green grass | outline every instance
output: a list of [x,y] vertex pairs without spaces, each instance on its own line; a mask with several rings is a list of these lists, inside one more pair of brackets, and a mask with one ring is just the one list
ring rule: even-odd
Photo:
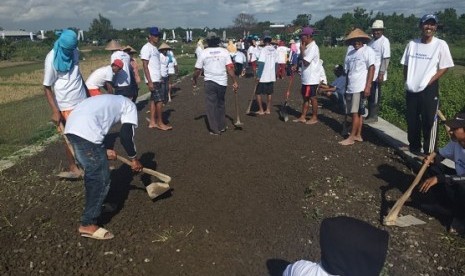
[[24,73],[28,73],[39,70],[43,69],[43,62],[35,62],[33,63],[20,65],[16,65],[2,68],[0,68],[0,77],[9,77],[17,74]]

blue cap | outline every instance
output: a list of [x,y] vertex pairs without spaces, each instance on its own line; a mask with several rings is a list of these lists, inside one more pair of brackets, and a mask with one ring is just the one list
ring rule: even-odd
[[437,22],[438,24],[438,19],[436,15],[432,14],[425,14],[420,20],[420,24],[424,24],[426,21],[430,20],[434,20],[436,24]]
[[149,30],[150,35],[155,36],[159,36],[160,34],[158,27],[151,27]]

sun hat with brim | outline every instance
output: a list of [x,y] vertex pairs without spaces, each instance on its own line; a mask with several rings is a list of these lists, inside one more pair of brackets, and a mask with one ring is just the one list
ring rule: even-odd
[[105,50],[115,51],[117,50],[121,50],[122,47],[121,47],[120,43],[114,40],[112,40],[106,45]]
[[453,119],[446,120],[445,123],[447,126],[453,129],[460,128],[465,128],[465,113],[457,113]]
[[353,39],[360,39],[368,41],[371,40],[370,36],[365,33],[365,32],[358,28],[355,29],[349,33],[345,39],[346,43],[350,43]]
[[137,53],[137,51],[129,45],[126,46],[122,48],[124,49],[121,49],[125,52],[132,54]]
[[172,49],[168,44],[164,43],[162,43],[158,48],[158,50],[170,50]]
[[383,20],[375,20],[372,25],[371,29],[373,30],[378,29],[384,29],[384,24]]

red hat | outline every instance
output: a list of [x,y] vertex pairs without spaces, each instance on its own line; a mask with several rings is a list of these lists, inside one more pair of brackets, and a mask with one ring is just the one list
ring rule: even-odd
[[112,64],[113,65],[114,65],[120,68],[121,69],[122,69],[124,65],[123,61],[119,59],[115,59]]

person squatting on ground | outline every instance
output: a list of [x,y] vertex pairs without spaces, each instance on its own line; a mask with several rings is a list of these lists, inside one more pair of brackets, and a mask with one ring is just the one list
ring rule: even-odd
[[365,44],[370,40],[370,37],[360,29],[356,28],[346,37],[346,44],[352,46],[345,58],[344,68],[347,74],[347,87],[345,96],[347,108],[346,114],[352,114],[352,128],[349,137],[338,143],[342,145],[353,145],[356,141],[363,142],[362,134],[363,116],[365,108],[363,103],[364,99],[370,95],[371,88],[375,67],[375,54],[373,49]]
[[209,32],[206,39],[208,47],[201,52],[195,64],[195,69],[192,77],[193,89],[197,89],[197,81],[203,69],[204,78],[206,114],[211,135],[219,135],[226,130],[225,95],[227,89],[228,75],[232,78],[234,93],[237,93],[238,85],[236,77],[234,73],[234,66],[229,53],[226,49],[219,46],[220,42],[220,38],[213,32]]
[[[265,45],[260,52],[257,61],[258,66],[257,77],[257,82],[256,97],[259,110],[255,113],[258,115],[271,114],[272,99],[272,95],[274,91],[274,84],[276,80],[276,64],[278,60],[278,54],[275,48],[271,43],[272,39],[268,34],[265,34],[263,40]],[[263,102],[262,95],[266,95],[267,102],[266,105],[266,111],[263,107]]]
[[350,276],[379,276],[384,265],[387,253],[389,237],[388,232],[377,228],[363,221],[354,218],[343,216],[338,217],[325,218],[320,225],[320,242],[321,258],[319,263],[304,260],[300,260],[292,264],[288,265],[282,275],[285,276],[329,276],[333,275]]
[[322,93],[328,97],[336,102],[339,110],[344,114],[346,110],[345,101],[345,91],[347,84],[347,77],[345,73],[343,65],[337,64],[333,71],[336,77],[336,79],[329,85],[325,85],[321,84],[319,90]]
[[156,46],[159,40],[160,33],[157,27],[153,27],[149,29],[148,42],[143,46],[140,52],[141,60],[142,58],[145,81],[151,94],[150,99],[150,119],[149,128],[156,128],[162,130],[171,130],[173,126],[166,125],[163,121],[163,102],[165,101],[163,92],[161,88],[161,82],[162,80],[161,73],[160,54]]
[[168,96],[169,90],[169,73],[168,75],[169,60],[168,51],[172,49],[171,48],[168,44],[164,43],[162,43],[158,48],[158,49],[160,53],[160,62],[161,84],[161,88],[163,95],[163,104],[165,104],[168,102],[169,94]]
[[[304,27],[301,32],[300,37],[301,42],[300,47],[301,73],[302,84],[301,88],[301,92],[303,100],[301,116],[293,121],[309,124],[314,124],[318,122],[318,109],[317,92],[320,81],[321,72],[320,67],[320,57],[319,48],[313,38],[314,30],[310,27]],[[306,117],[309,110],[310,102],[312,106],[312,115],[311,119],[307,121]]]
[[97,69],[92,72],[89,76],[86,81],[86,85],[90,96],[95,96],[103,94],[101,90],[103,88],[110,94],[114,94],[113,87],[113,79],[114,75],[118,73],[124,66],[123,62],[119,59],[115,59],[111,65],[104,66]]
[[[57,33],[58,39],[55,41],[53,49],[47,54],[44,64],[44,76],[43,83],[45,95],[52,112],[52,120],[57,126],[61,122],[65,123],[69,115],[76,105],[83,101],[87,96],[86,88],[79,67],[79,52],[77,49],[78,42],[76,32],[67,29]],[[69,166],[68,170],[57,175],[62,178],[75,179],[81,178],[83,173],[77,166],[68,146],[64,146]]]
[[428,153],[433,150],[436,143],[437,124],[435,128],[435,118],[439,104],[439,79],[446,73],[448,69],[454,66],[453,60],[448,46],[446,42],[434,36],[437,30],[438,19],[436,15],[430,14],[426,14],[420,20],[419,27],[421,31],[421,38],[416,39],[409,42],[405,49],[401,62],[404,67],[404,78],[406,90],[406,103],[407,111],[406,115],[407,123],[407,133],[410,153],[421,154],[422,142],[423,135],[423,153]]
[[115,75],[113,80],[114,92],[115,95],[122,95],[129,98],[133,101],[136,96],[137,91],[135,91],[132,85],[133,80],[134,81],[131,77],[133,69],[130,64],[131,60],[130,55],[123,51],[121,46],[118,41],[113,40],[108,43],[105,49],[106,50],[112,51],[111,58],[111,65],[116,59],[123,60],[123,68]]
[[112,150],[105,149],[104,144],[104,139],[113,125],[121,122],[120,137],[120,141],[132,162],[131,167],[133,171],[138,172],[142,171],[142,166],[137,158],[136,148],[134,142],[135,127],[137,127],[138,121],[137,109],[134,103],[129,99],[121,95],[115,95],[107,94],[95,97],[91,97],[79,103],[68,118],[64,133],[72,145],[76,159],[84,170],[85,202],[85,207],[81,219],[81,223],[78,230],[81,236],[91,238],[104,240],[114,238],[113,234],[107,230],[98,226],[98,219],[102,210],[102,206],[110,187],[110,173],[108,159],[116,159],[116,153]]
[[134,92],[135,90],[135,94],[132,100],[134,102],[136,102],[139,92],[139,85],[141,81],[141,78],[139,72],[139,66],[135,57],[134,57],[137,52],[135,49],[128,45],[123,48],[123,51],[127,53],[130,57],[130,64],[132,69],[131,74],[131,85]]
[[[429,169],[433,176],[427,179],[421,184],[419,189],[421,193],[426,193],[431,190],[446,195],[448,202],[452,207],[452,214],[453,218],[449,230],[450,232],[464,234],[465,232],[465,145],[465,113],[459,113],[452,119],[447,120],[445,124],[450,128],[451,140],[445,147],[439,149],[432,165]],[[455,172],[450,173],[444,170],[440,164],[445,158],[453,160],[455,164]]]
[[382,95],[381,91],[382,83],[387,80],[387,71],[390,59],[390,43],[388,39],[384,36],[384,24],[382,20],[375,20],[372,25],[372,34],[373,38],[367,45],[372,48],[375,52],[375,70],[371,88],[371,92],[368,98],[368,115],[364,122],[367,123],[373,123],[378,121],[378,116]]

